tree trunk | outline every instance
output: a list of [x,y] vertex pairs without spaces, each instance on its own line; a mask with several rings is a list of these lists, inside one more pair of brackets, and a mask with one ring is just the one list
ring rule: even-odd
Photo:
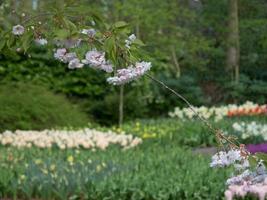
[[237,82],[239,82],[239,59],[240,55],[239,42],[239,33],[238,14],[238,0],[229,0],[229,15],[228,32],[229,30],[228,37],[228,47],[227,52],[226,67],[227,71],[231,73],[232,81],[233,79]]
[[122,84],[120,87],[119,102],[119,127],[121,127],[123,123],[123,107],[124,101],[123,103],[124,99],[124,87]]
[[176,55],[175,49],[174,45],[171,50],[172,52],[172,56],[174,64],[176,71],[176,76],[178,79],[181,75],[181,71],[179,63]]

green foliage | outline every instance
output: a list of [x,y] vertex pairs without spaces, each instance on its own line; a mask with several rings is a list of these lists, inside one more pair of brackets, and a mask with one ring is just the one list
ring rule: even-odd
[[1,83],[0,92],[0,102],[1,106],[0,113],[0,120],[1,126],[0,131],[8,130],[25,129],[46,129],[58,127],[79,127],[86,126],[89,121],[87,117],[77,106],[73,105],[69,102],[61,95],[56,95],[51,92],[44,87],[28,83],[6,84]]
[[248,78],[250,77],[245,76],[241,76],[240,79],[240,83],[238,84],[230,82],[222,84],[222,89],[224,92],[224,96],[222,100],[228,102],[235,102],[233,101],[240,102],[244,102],[248,100],[254,102],[261,104],[265,104],[266,102],[267,90],[266,92],[267,82],[259,80],[252,80]]
[[[111,86],[107,83],[105,79],[107,77],[104,72],[88,68],[73,70],[66,69],[66,67],[56,61],[49,59],[53,56],[43,49],[37,48],[35,53],[31,54],[31,59],[22,56],[18,57],[16,61],[11,59],[3,58],[0,62],[0,82],[34,81],[39,84],[43,84],[55,92],[65,94],[70,99],[80,104],[84,111],[96,121],[106,125],[118,122],[118,105],[119,91],[117,87]],[[149,100],[154,96],[149,90],[149,82],[144,79],[142,79],[126,86],[125,87],[125,119],[128,120],[136,117],[147,116]]]
[[[226,44],[228,12],[228,0],[172,1],[151,0],[107,1],[95,1],[73,0],[57,1],[56,5],[53,1],[39,2],[37,11],[31,9],[32,1],[24,0],[16,3],[8,0],[0,11],[0,51],[0,81],[18,81],[31,80],[45,84],[54,91],[62,93],[84,107],[88,115],[93,117],[98,122],[110,125],[117,122],[118,114],[118,93],[117,89],[108,85],[105,81],[106,76],[102,73],[87,68],[76,71],[69,71],[66,67],[52,60],[52,45],[48,47],[48,52],[44,47],[29,46],[31,35],[30,30],[23,36],[22,41],[10,34],[13,25],[22,22],[30,16],[46,11],[51,11],[52,15],[39,17],[37,21],[47,21],[48,25],[35,25],[45,38],[57,38],[61,39],[85,37],[78,34],[81,28],[93,28],[100,30],[97,34],[97,39],[104,37],[102,46],[99,41],[89,45],[89,49],[94,46],[105,51],[108,58],[119,67],[127,66],[120,52],[125,52],[124,39],[132,33],[143,41],[137,40],[132,45],[131,54],[126,53],[127,60],[134,62],[139,58],[151,61],[153,66],[151,74],[165,82],[183,95],[195,105],[222,103],[242,103],[248,100],[259,103],[266,103],[266,82],[267,78],[266,69],[267,60],[266,43],[266,0],[240,0],[239,4],[240,52],[240,80],[239,84],[231,82],[231,75],[225,70]],[[184,104],[161,88],[148,81],[143,80],[129,85],[125,92],[125,119],[144,118],[164,115],[175,106],[183,106]],[[81,59],[88,46],[87,44],[75,50]],[[17,47],[28,51],[28,55],[24,55],[24,52],[16,53]],[[92,26],[91,20],[96,21],[96,26]],[[26,13],[26,18],[21,17],[21,13]],[[10,12],[11,8],[16,10],[16,13]],[[26,26],[33,25],[31,20]],[[78,12],[80,17],[75,17]],[[145,50],[140,50],[141,46]]]
[[[228,173],[222,171],[218,174],[216,170],[210,170],[208,164],[210,159],[200,156],[191,154],[190,152],[170,143],[160,144],[156,142],[146,141],[143,145],[126,151],[122,151],[117,148],[112,148],[107,151],[101,151],[93,152],[82,150],[77,151],[73,150],[62,151],[50,149],[46,150],[34,149],[35,148],[19,150],[12,148],[0,148],[1,156],[0,161],[0,185],[3,189],[0,192],[0,197],[25,198],[58,199],[64,199],[68,198],[77,199],[143,199],[157,200],[170,199],[222,199],[225,186],[224,180]],[[73,163],[67,161],[71,155],[73,158]]]

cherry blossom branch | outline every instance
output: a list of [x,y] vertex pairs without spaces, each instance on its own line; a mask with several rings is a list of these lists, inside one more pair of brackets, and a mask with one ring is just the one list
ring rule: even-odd
[[240,147],[233,141],[224,135],[220,129],[216,129],[204,118],[195,110],[193,106],[187,99],[177,92],[171,88],[161,81],[148,74],[145,74],[146,76],[155,82],[162,86],[166,89],[168,90],[183,101],[187,104],[192,111],[213,133],[215,133],[217,138],[221,141],[221,139],[225,140],[230,143],[233,147],[238,148]]

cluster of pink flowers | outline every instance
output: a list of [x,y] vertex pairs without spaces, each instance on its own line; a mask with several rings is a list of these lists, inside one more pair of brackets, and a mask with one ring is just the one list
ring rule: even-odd
[[117,70],[117,72],[116,76],[112,77],[110,77],[107,79],[108,83],[115,85],[121,85],[129,82],[138,78],[146,73],[151,68],[151,64],[150,62],[146,62],[142,61],[144,62],[139,62],[135,63],[135,66],[130,66],[130,67]]
[[238,196],[243,198],[248,194],[252,194],[258,197],[259,199],[260,200],[264,200],[267,194],[267,184],[247,185],[249,184],[245,183],[242,185],[233,185],[229,186],[229,187],[225,192],[225,196],[226,200],[233,200],[235,196]]
[[[64,48],[60,48],[62,49],[57,49],[55,53],[54,52],[54,57],[58,60],[64,63],[68,63],[68,66],[70,69],[81,68],[85,65],[89,65],[91,67],[95,69],[99,69],[109,73],[113,72],[113,66],[110,62],[106,60],[105,56],[105,52],[101,52],[96,50],[92,50],[87,52],[84,59],[82,61],[78,59],[76,53],[68,53],[66,49]],[[119,69],[117,70],[116,75],[116,76],[107,78],[107,82],[114,85],[121,85],[129,82],[138,78],[146,73],[151,67],[151,63],[142,61],[143,62],[137,62],[133,67],[132,65],[127,68]]]
[[266,169],[262,162],[259,162],[255,172],[252,172],[248,170],[245,171],[241,174],[233,177],[227,180],[227,182],[229,185],[228,189],[225,192],[225,196],[227,200],[231,200],[236,196],[244,197],[248,194],[253,194],[259,197],[260,200],[264,200],[267,194],[267,176]]
[[210,165],[212,167],[225,167],[233,165],[236,173],[237,174],[227,179],[226,184],[228,185],[228,189],[225,192],[225,196],[227,200],[232,200],[235,196],[239,196],[243,197],[248,194],[256,194],[260,199],[264,199],[267,192],[267,174],[266,169],[262,161],[260,159],[255,171],[250,171],[251,167],[248,160],[248,155],[243,152],[244,149],[232,149],[227,152],[221,151],[212,156],[212,161]]
[[113,67],[108,60],[107,62],[105,58],[105,54],[106,53],[95,50],[91,50],[93,51],[88,51],[85,56],[85,59],[81,61],[85,64],[88,64],[93,68],[102,70],[108,73],[114,72],[113,71]]
[[81,32],[81,33],[86,35],[90,37],[94,37],[96,34],[96,33],[95,29],[91,28],[89,29],[83,29]]
[[69,52],[71,53],[67,53],[67,50],[64,48],[60,48],[62,49],[57,49],[55,53],[54,54],[55,59],[56,59],[64,63],[68,63],[68,66],[70,69],[81,68],[85,65],[81,63],[76,54],[77,53]]
[[110,73],[114,70],[113,69],[112,63],[111,65],[109,61],[106,61],[104,52],[96,51],[97,50],[88,51],[85,56],[85,60],[84,58],[82,61],[77,57],[76,53],[70,52],[69,54],[65,48],[60,48],[62,49],[57,49],[55,53],[54,54],[55,59],[56,59],[64,63],[68,63],[68,67],[71,69],[82,68],[84,65],[88,65],[93,68],[102,70],[108,73]]
[[247,163],[248,162],[244,162],[244,159],[245,158],[241,157],[241,151],[236,149],[233,149],[227,152],[221,151],[212,156],[212,162],[210,163],[210,167],[225,167],[242,161],[241,165],[246,165]]
[[[102,70],[108,73],[113,72],[113,66],[110,61],[106,60],[105,56],[105,52],[103,52],[96,50],[91,50],[86,53],[85,58],[86,59],[80,60],[75,52],[68,52],[67,47],[63,43],[64,48],[57,48],[54,54],[54,58],[64,63],[68,64],[68,69],[75,69],[82,68],[86,65],[88,65],[92,68]],[[108,77],[107,82],[113,85],[121,85],[135,80],[146,73],[151,67],[151,63],[142,61],[143,62],[137,62],[133,65],[126,68],[118,69],[113,77]],[[18,36],[23,35],[25,31],[24,27],[20,25],[13,26],[12,33]],[[79,33],[84,34],[91,38],[95,37],[96,33],[96,30],[92,28],[88,29],[82,29]],[[136,36],[132,33],[125,41],[125,45],[127,49],[130,49],[132,43],[136,40]],[[41,37],[36,39],[35,38],[35,42],[40,45],[45,45],[48,43],[46,39]],[[69,44],[70,48],[79,46],[82,39],[78,39],[77,41],[75,40],[75,44]],[[74,42],[70,41],[72,43]]]

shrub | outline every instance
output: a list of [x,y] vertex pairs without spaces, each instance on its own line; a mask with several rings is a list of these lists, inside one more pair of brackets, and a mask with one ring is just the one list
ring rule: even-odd
[[0,86],[0,103],[1,107],[0,112],[0,125],[1,123],[0,131],[8,130],[23,129],[47,129],[60,126],[61,127],[70,126],[77,127],[84,126],[88,123],[88,119],[85,113],[81,112],[77,106],[73,105],[64,98],[64,96],[54,94],[44,87],[27,83],[18,83],[14,84],[8,83]]

